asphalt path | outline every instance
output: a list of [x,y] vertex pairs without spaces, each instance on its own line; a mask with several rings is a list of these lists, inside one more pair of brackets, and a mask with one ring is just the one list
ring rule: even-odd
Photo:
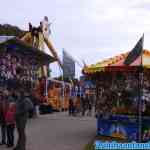
[[[96,119],[93,117],[83,117],[79,116],[75,117],[70,117],[66,112],[63,112],[59,113],[55,113],[47,115],[42,115],[35,119],[32,119],[28,120],[27,129],[26,127],[27,137],[27,150],[83,150],[84,146],[93,139],[96,134]],[[9,149],[4,147],[6,146],[0,146],[0,150],[6,150]],[[16,138],[17,140],[17,135],[15,132]]]

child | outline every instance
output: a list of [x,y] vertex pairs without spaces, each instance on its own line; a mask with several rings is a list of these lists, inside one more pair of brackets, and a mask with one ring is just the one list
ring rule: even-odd
[[14,143],[14,135],[15,123],[15,119],[16,107],[15,103],[11,102],[10,101],[7,112],[6,113],[5,119],[6,123],[7,135],[7,146],[9,147],[13,147]]

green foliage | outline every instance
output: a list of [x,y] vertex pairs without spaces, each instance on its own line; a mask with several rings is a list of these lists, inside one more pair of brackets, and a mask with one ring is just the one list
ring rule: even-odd
[[26,32],[22,30],[16,26],[13,26],[9,24],[3,24],[5,25],[0,24],[0,36],[5,36],[3,35],[8,36],[13,36],[20,37],[24,35],[25,33]]

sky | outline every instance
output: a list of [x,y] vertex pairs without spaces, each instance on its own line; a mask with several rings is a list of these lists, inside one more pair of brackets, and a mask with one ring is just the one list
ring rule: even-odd
[[[48,16],[50,21],[54,22],[51,27],[52,31],[50,38],[54,46],[57,50],[60,57],[62,52],[63,47],[71,55],[82,64],[82,59],[88,64],[93,64],[106,58],[131,50],[144,32],[145,41],[144,39],[144,48],[149,49],[150,51],[150,0],[20,0],[6,0],[1,2],[0,24],[7,23],[18,26],[22,29],[28,29],[28,22],[32,22],[33,25],[38,26],[40,21],[43,19],[43,16]],[[51,65],[52,69],[52,76],[58,76],[61,72],[57,65]],[[80,71],[82,68],[77,64],[77,70],[76,75],[78,78],[81,74]]]

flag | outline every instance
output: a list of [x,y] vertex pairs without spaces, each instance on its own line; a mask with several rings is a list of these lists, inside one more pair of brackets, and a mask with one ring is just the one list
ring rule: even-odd
[[63,52],[63,76],[66,78],[73,79],[75,76],[75,62],[73,58],[72,59],[72,55],[71,57],[64,49]]
[[[130,51],[127,57],[124,62],[125,65],[130,65],[132,63],[142,54],[143,48],[144,35],[143,35],[132,50],[131,49],[131,53]],[[142,63],[142,58],[141,60],[141,65]]]

